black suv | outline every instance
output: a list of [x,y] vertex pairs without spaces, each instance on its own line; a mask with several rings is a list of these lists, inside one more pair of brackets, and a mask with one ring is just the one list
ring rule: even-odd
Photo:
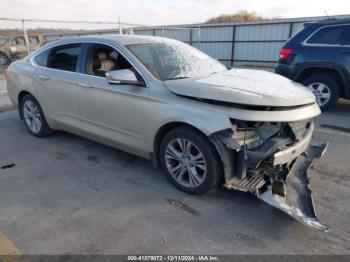
[[324,110],[335,104],[338,98],[350,99],[350,19],[328,19],[313,23],[306,23],[303,30],[298,33],[287,42],[280,51],[280,56],[279,63],[276,68],[276,72],[293,80],[301,83],[311,89],[315,95],[319,106]]

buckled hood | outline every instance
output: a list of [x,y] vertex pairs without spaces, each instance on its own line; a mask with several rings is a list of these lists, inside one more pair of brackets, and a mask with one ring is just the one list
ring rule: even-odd
[[311,91],[302,85],[277,74],[259,70],[243,69],[233,69],[223,72],[215,73],[205,77],[199,78],[192,78],[164,81],[170,91],[176,94],[186,96],[242,104],[261,106],[275,106],[279,107],[288,106],[297,106],[315,103],[315,98]]

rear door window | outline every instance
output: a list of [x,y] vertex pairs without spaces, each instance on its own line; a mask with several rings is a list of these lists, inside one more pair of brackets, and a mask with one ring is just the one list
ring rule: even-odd
[[81,45],[79,44],[73,44],[68,45],[65,45],[55,48],[52,49],[49,56],[47,66],[48,68],[52,68],[67,71],[76,72],[77,70],[78,56],[79,58],[80,49]]
[[343,45],[350,46],[350,25],[346,26],[344,29],[344,33],[345,37],[344,40]]
[[344,35],[344,26],[328,26],[330,27],[326,27],[322,28],[315,33],[307,40],[307,44],[311,44],[330,45],[341,45]]

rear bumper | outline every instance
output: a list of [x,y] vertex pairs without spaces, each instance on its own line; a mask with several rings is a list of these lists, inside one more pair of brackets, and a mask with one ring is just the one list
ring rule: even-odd
[[288,78],[292,80],[294,80],[294,74],[293,69],[290,65],[284,64],[278,64],[275,68],[275,73],[283,76]]

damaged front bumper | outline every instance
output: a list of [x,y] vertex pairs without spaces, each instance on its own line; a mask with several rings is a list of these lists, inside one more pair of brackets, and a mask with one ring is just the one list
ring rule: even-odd
[[300,123],[292,123],[283,125],[269,124],[261,125],[259,128],[247,130],[245,127],[244,131],[235,129],[231,132],[229,131],[213,134],[210,139],[216,147],[221,157],[223,164],[225,173],[226,187],[232,189],[253,193],[260,199],[269,204],[285,212],[307,226],[320,231],[327,231],[329,227],[320,223],[317,218],[309,184],[308,171],[313,162],[322,157],[327,148],[327,144],[316,146],[310,146],[314,129],[314,125],[313,121],[305,121]]
[[316,146],[309,146],[309,148],[299,156],[293,164],[287,176],[285,181],[273,181],[272,185],[270,185],[266,191],[258,196],[261,200],[285,212],[294,218],[307,226],[320,231],[328,231],[330,227],[321,223],[317,219],[312,196],[312,192],[309,186],[309,169],[314,161],[321,158],[326,150],[328,143]]

